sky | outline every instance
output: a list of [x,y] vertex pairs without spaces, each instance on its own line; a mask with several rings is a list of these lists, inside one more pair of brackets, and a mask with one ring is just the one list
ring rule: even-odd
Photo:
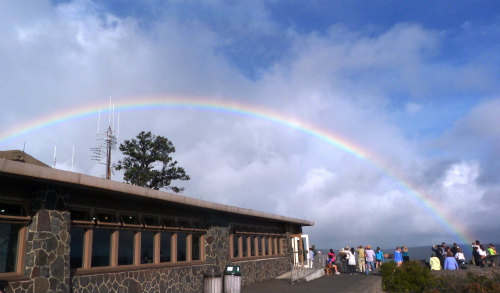
[[[315,226],[303,228],[317,248],[337,248],[361,244],[384,247],[413,246],[478,239],[485,243],[500,241],[500,1],[108,1],[42,1],[2,1],[0,5],[0,150],[21,149],[52,166],[56,148],[56,168],[102,177],[106,167],[91,159],[91,149],[101,142],[95,138],[101,109],[100,131],[119,122],[119,142],[135,137],[142,129],[169,138],[177,149],[173,156],[192,178],[174,185],[186,187],[182,195],[312,221]],[[120,108],[127,102],[148,103],[154,98],[167,104],[172,99],[186,103],[183,107]],[[194,101],[237,107],[241,112],[189,106]],[[116,107],[113,120],[109,114],[109,98]],[[119,150],[113,151],[113,163],[123,158]],[[111,180],[122,181],[123,174],[115,171]],[[58,120],[65,113],[74,113],[73,118]],[[78,116],[85,108],[90,114]]]

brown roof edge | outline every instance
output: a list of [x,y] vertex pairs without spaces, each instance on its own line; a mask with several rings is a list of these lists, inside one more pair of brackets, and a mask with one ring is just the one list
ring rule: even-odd
[[0,158],[4,158],[9,160],[21,162],[40,166],[49,167],[51,167],[50,166],[36,159],[23,151],[19,150],[8,150],[6,151],[0,151]]
[[262,218],[306,226],[314,226],[314,222],[300,219],[272,214],[249,209],[226,205],[221,204],[157,190],[150,189],[133,185],[68,171],[61,170],[0,158],[0,173],[10,174],[25,177],[29,177],[40,180],[44,180],[82,186],[104,190],[117,192],[178,203],[195,207],[200,207],[212,210],[220,211],[253,217],[257,217]]

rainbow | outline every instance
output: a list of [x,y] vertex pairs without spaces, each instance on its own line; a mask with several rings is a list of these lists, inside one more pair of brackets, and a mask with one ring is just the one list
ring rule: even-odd
[[[366,150],[328,130],[304,121],[267,109],[253,105],[238,103],[232,101],[191,97],[179,97],[151,96],[120,100],[115,105],[115,111],[132,111],[158,109],[191,109],[220,112],[235,115],[245,116],[268,121],[285,127],[292,128],[323,141],[360,159],[368,162],[385,173],[391,178],[432,216],[441,223],[443,227],[456,236],[461,243],[471,243],[473,238],[464,228],[456,224],[452,218],[446,215],[445,210],[438,203],[433,201],[408,180],[399,175],[395,168],[391,168],[373,154]],[[8,141],[27,133],[54,125],[73,120],[95,115],[110,106],[103,104],[84,105],[78,108],[70,109],[34,119],[0,132],[0,145]]]

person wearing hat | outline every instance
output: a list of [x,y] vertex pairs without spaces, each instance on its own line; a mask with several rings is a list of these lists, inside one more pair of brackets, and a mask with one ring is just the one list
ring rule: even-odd
[[347,252],[349,249],[348,245],[347,247],[346,245],[345,248],[341,249],[339,252],[339,254],[341,259],[342,271],[343,273],[347,273],[348,271],[348,267],[347,263],[349,258],[349,256]]
[[368,275],[370,271],[373,273],[374,273],[375,265],[374,266],[375,252],[371,249],[371,245],[367,245],[366,248],[365,252],[366,264],[366,274]]
[[356,252],[358,256],[358,268],[360,273],[364,273],[365,271],[365,250],[364,250],[362,245],[359,245],[357,249],[356,248]]

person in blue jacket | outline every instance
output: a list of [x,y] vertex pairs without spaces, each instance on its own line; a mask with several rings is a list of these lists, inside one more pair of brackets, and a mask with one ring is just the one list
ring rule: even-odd
[[399,247],[397,247],[394,254],[394,260],[396,263],[398,267],[402,265],[403,261],[402,253],[401,252],[401,248]]
[[444,264],[444,270],[455,270],[459,269],[459,267],[456,261],[455,257],[454,257],[452,252],[448,252]]
[[376,262],[375,264],[376,268],[379,268],[384,262],[384,258],[383,253],[380,248],[381,247],[377,247],[375,254],[375,258]]

